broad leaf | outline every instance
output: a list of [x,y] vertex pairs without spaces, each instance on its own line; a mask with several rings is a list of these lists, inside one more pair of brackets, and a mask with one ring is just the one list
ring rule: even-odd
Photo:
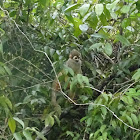
[[100,129],[100,130],[102,134],[107,126],[106,125],[102,125]]
[[70,10],[75,10],[79,5],[80,7],[80,4],[74,4],[68,7],[63,11],[66,13],[72,11]]
[[3,46],[1,42],[0,43],[0,54],[3,54]]
[[16,140],[22,140],[21,134],[19,133],[14,133],[13,135]]
[[93,118],[92,120],[92,117],[91,117],[87,119],[86,123],[88,127],[91,126]]
[[87,13],[88,9],[89,11],[90,4],[86,4],[82,5],[79,9],[79,11],[82,17],[83,16]]
[[112,51],[112,47],[110,43],[106,43],[105,46],[104,50],[105,48],[105,53],[110,56],[111,55],[113,50]]
[[83,25],[79,25],[79,27],[82,32],[86,32],[88,29],[88,25],[86,24],[81,24]]
[[8,120],[8,125],[12,133],[14,133],[16,128],[16,122],[15,121],[11,116]]
[[23,130],[23,134],[26,138],[26,140],[32,140],[32,138],[31,133],[27,130]]
[[103,7],[104,9],[103,4],[96,4],[95,7],[95,11],[98,16],[100,16],[103,12]]
[[125,37],[120,35],[116,35],[116,39],[122,43],[127,46],[131,44],[130,43]]
[[124,5],[121,10],[122,13],[128,13],[130,9],[130,6],[128,5]]
[[45,118],[45,127],[49,126],[49,125],[53,126],[54,124],[54,119],[50,114],[46,116],[48,117]]
[[136,82],[137,81],[140,79],[140,69],[138,69],[136,73],[132,76],[132,80],[133,78]]
[[126,29],[132,32],[134,32],[135,31],[133,27],[129,26],[127,26]]
[[105,107],[101,107],[102,114],[105,116],[107,113],[107,109]]
[[114,2],[110,4],[106,4],[106,7],[110,12],[114,12],[114,8],[115,10],[117,3],[121,0],[115,0]]
[[73,132],[69,131],[66,131],[67,136],[69,136],[74,137],[74,136]]
[[17,117],[13,117],[13,119],[20,123],[22,126],[24,130],[24,122],[20,119]]
[[130,117],[126,114],[125,116],[131,126],[133,126],[133,122],[131,118],[132,117]]
[[93,44],[92,46],[90,46],[89,50],[93,50],[97,49],[98,51],[99,47],[100,47],[104,44],[102,43],[97,43]]
[[131,113],[131,117],[134,123],[134,124],[138,125],[138,121],[139,123],[137,116],[135,114]]
[[84,22],[89,18],[92,13],[92,12],[88,13],[87,13],[84,17],[82,21]]

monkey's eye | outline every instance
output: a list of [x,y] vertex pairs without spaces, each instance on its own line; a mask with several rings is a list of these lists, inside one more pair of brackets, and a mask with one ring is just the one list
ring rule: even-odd
[[73,58],[74,60],[78,60],[80,58],[78,56],[74,56]]

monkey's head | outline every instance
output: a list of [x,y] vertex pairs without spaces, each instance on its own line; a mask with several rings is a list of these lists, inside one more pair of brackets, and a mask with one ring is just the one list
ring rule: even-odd
[[77,62],[81,61],[81,53],[76,50],[77,49],[73,49],[70,53],[69,58],[75,60],[73,61]]
[[79,52],[75,49],[73,49],[70,53],[69,58],[67,62],[67,66],[73,69],[73,70],[76,74],[81,73],[82,73],[81,68],[81,62],[82,64],[81,59],[81,53]]

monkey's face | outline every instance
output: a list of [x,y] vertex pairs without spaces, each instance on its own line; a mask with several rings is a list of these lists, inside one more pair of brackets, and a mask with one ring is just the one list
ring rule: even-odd
[[78,51],[74,49],[75,50],[72,50],[69,56],[70,60],[71,59],[76,63],[81,63],[81,53],[78,52]]
[[81,59],[80,56],[73,56],[72,60],[73,59],[76,63],[81,63]]

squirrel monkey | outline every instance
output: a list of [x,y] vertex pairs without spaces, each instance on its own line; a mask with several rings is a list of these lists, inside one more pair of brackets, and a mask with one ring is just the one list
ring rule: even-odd
[[[70,53],[69,58],[66,62],[66,66],[72,69],[75,75],[76,74],[82,74],[81,65],[82,64],[81,57],[81,53],[79,52],[75,49],[73,49]],[[57,91],[60,91],[60,87],[58,82],[56,78],[55,79],[52,85],[53,90],[52,93],[52,103],[55,107],[56,106],[58,105],[57,101],[57,97],[58,95]],[[71,99],[72,98],[73,99],[75,95],[74,93],[70,93],[69,95]],[[63,75],[63,72],[61,72],[58,74],[58,78]],[[66,82],[68,77],[69,76],[65,77],[65,82]]]

